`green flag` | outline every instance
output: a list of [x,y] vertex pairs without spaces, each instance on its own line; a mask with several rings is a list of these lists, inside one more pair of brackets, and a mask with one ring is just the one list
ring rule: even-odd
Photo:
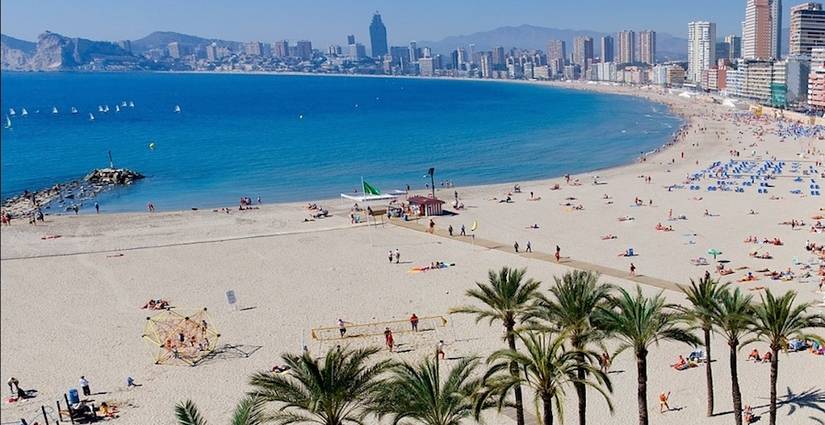
[[364,194],[376,195],[380,195],[381,194],[379,190],[371,185],[367,182],[363,180],[363,188]]

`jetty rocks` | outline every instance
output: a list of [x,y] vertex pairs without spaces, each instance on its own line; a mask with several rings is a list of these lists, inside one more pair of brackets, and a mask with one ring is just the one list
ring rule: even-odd
[[83,207],[84,203],[91,203],[99,193],[121,186],[129,185],[136,181],[145,178],[141,173],[123,168],[104,168],[93,170],[82,179],[56,184],[54,186],[33,192],[27,191],[19,195],[3,200],[2,205],[2,213],[14,218],[29,217],[35,213],[39,214],[51,210],[61,212],[67,212]]
[[127,185],[132,183],[137,180],[144,178],[142,174],[134,171],[122,168],[105,168],[101,169],[96,169],[85,176],[84,180],[89,184],[101,186],[110,185]]

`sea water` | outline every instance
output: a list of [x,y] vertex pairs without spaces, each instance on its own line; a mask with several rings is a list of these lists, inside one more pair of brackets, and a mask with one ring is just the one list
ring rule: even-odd
[[[115,166],[139,171],[148,177],[138,183],[98,196],[103,211],[138,211],[151,200],[159,211],[236,205],[241,195],[273,202],[326,199],[360,188],[362,178],[382,191],[425,187],[427,170],[434,166],[436,185],[445,180],[461,185],[524,181],[588,171],[627,163],[668,141],[681,123],[661,105],[636,98],[554,88],[539,85],[441,79],[266,75],[138,73],[2,73],[2,122],[13,107],[12,129],[2,129],[2,198],[82,177],[89,170],[109,166],[109,151]],[[115,108],[125,101],[136,106]],[[108,104],[108,114],[97,110]],[[26,108],[29,116],[21,117],[21,109]]]

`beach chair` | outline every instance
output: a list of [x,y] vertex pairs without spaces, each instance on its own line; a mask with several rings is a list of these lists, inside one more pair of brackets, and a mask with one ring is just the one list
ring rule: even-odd
[[699,349],[692,351],[688,356],[688,360],[691,361],[698,363],[702,363],[706,361],[706,359],[704,351],[700,349]]
[[788,348],[790,352],[794,352],[801,351],[807,349],[807,343],[804,341],[797,339],[791,339],[793,340],[789,341]]

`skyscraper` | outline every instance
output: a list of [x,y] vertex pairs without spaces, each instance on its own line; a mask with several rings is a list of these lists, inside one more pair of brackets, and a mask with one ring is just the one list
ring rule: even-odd
[[734,34],[730,34],[724,38],[724,42],[728,45],[728,51],[729,55],[728,58],[730,62],[734,62],[738,59],[742,57],[742,38]]
[[355,36],[353,35],[348,35],[347,38],[347,45],[354,45],[356,42]]
[[548,63],[555,60],[561,61],[561,66],[563,66],[566,61],[567,57],[566,49],[566,45],[565,41],[561,40],[551,40],[548,44],[547,57]]
[[492,78],[493,64],[493,52],[482,52],[480,59],[480,67],[481,73],[483,78]]
[[289,44],[287,40],[281,40],[283,41],[278,41],[274,43],[273,48],[273,53],[276,57],[283,58],[289,56]]
[[504,68],[506,64],[506,60],[505,51],[502,46],[498,46],[493,49],[492,54],[491,62],[492,69],[500,70]]
[[655,64],[656,40],[656,35],[655,31],[650,30],[648,31],[641,31],[639,34],[639,62],[651,65]]
[[588,64],[588,60],[592,62],[593,56],[593,39],[590,37],[581,36],[575,38],[573,52],[573,63],[579,65],[583,70],[587,68]]
[[168,55],[173,58],[178,59],[181,57],[181,51],[180,44],[177,42],[171,42],[167,44]]
[[369,29],[370,35],[371,49],[372,57],[377,58],[382,57],[388,53],[387,33],[386,28],[382,21],[381,16],[377,11],[373,16]]
[[771,21],[771,17],[769,0],[748,0],[746,6],[745,22],[743,24],[743,30],[742,51],[744,59],[768,59],[772,56]]
[[789,51],[791,55],[810,55],[813,48],[818,47],[825,47],[825,13],[821,4],[817,3],[810,2],[791,7],[791,16],[789,46]]
[[636,39],[634,31],[623,31],[618,34],[617,59],[619,64],[627,64],[636,62],[635,49],[636,51]]
[[308,60],[312,58],[312,46],[310,41],[306,40],[298,40],[296,46],[296,56],[304,60]]
[[716,36],[716,24],[709,22],[700,21],[689,23],[688,34],[688,78],[691,82],[698,83],[702,81],[702,75],[703,71],[712,67],[716,56],[715,50]]
[[411,41],[409,45],[410,62],[412,63],[417,61],[419,57],[418,52],[416,41]]
[[771,27],[770,33],[771,41],[771,58],[780,59],[781,57],[781,42],[782,38],[781,34],[782,30],[782,0],[769,0],[770,17]]
[[600,45],[600,57],[602,63],[613,62],[614,60],[614,38],[606,35],[601,38]]
[[215,61],[219,58],[217,45],[214,42],[207,46],[206,47],[206,52],[207,60],[210,61]]

